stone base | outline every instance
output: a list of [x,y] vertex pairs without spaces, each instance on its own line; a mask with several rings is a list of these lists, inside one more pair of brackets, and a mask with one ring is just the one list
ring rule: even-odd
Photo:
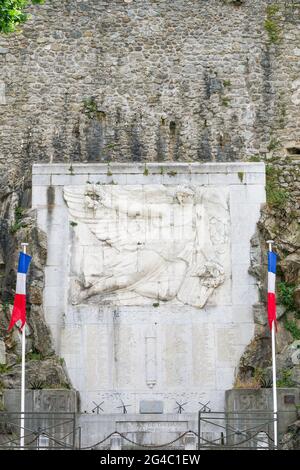
[[[79,416],[77,425],[81,426],[82,443],[82,447],[94,445],[115,431],[121,434],[121,440],[119,434],[113,435],[113,442],[109,439],[94,448],[98,449],[110,449],[115,446],[117,441],[119,446],[123,449],[146,449],[142,446],[156,446],[169,443],[174,440],[179,439],[170,445],[158,449],[175,449],[182,450],[195,446],[197,441],[194,434],[185,434],[189,430],[197,432],[197,414],[193,413],[184,413],[182,414],[162,414],[164,415],[150,414],[145,415],[137,414],[101,414],[97,415],[83,414]],[[126,438],[136,443],[136,445],[126,440]],[[183,438],[177,439],[184,434]]]
[[[39,390],[26,390],[25,395],[25,408],[26,412],[36,412],[71,413],[76,413],[78,409],[77,403],[78,401],[78,396],[76,390],[52,389],[43,389]],[[3,402],[5,411],[12,412],[20,412],[21,391],[17,389],[3,390]]]
[[[267,413],[263,412],[273,412],[273,393],[271,388],[268,389],[237,389],[227,390],[225,394],[226,406],[226,411],[240,413],[258,412],[267,419]],[[300,405],[300,390],[297,388],[277,388],[278,408],[278,431],[279,439],[286,431],[287,427],[297,419],[297,410],[296,405]],[[242,427],[242,421],[238,425]],[[270,431],[272,432],[272,426],[270,426]]]

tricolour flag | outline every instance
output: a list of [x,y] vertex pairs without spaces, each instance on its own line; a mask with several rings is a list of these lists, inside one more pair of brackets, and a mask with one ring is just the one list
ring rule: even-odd
[[9,326],[7,331],[11,330],[17,321],[21,320],[21,330],[26,322],[26,276],[29,266],[32,257],[20,251],[19,258],[16,288],[16,292],[14,300],[14,304],[11,318]]
[[275,326],[277,330],[276,313],[276,301],[275,288],[276,272],[276,268],[277,256],[275,252],[269,251],[268,254],[268,320],[270,329],[272,330],[272,325],[273,321],[275,322]]

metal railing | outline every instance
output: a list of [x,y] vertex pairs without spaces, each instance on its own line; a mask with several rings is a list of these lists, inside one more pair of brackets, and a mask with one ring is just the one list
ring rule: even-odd
[[75,449],[77,444],[76,440],[78,428],[76,428],[76,414],[65,412],[25,412],[24,437],[24,447],[20,445],[21,417],[21,412],[10,412],[2,411],[0,414],[0,450],[17,450],[22,448],[44,450]]
[[249,450],[270,449],[275,449],[273,435],[274,423],[277,419],[272,412],[265,411],[233,412],[203,412],[199,411],[198,416],[198,450],[210,449],[219,450],[234,449],[238,450],[245,449]]

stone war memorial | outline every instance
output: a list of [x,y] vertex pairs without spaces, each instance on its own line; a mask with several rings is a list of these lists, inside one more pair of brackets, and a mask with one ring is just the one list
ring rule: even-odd
[[[244,349],[253,336],[252,306],[257,300],[257,291],[253,279],[248,273],[250,258],[249,241],[255,230],[261,204],[265,199],[265,172],[263,163],[196,164],[151,164],[146,166],[141,164],[109,164],[111,176],[107,176],[108,166],[104,164],[73,164],[74,175],[69,175],[68,164],[37,164],[33,166],[33,206],[37,211],[38,226],[47,233],[48,253],[45,271],[44,306],[46,318],[55,339],[58,354],[65,359],[72,383],[80,393],[81,405],[84,411],[94,407],[93,402],[104,400],[109,412],[116,412],[121,399],[130,405],[130,412],[139,413],[145,402],[152,402],[166,413],[173,413],[177,401],[188,401],[187,410],[197,411],[200,401],[209,401],[214,409],[224,409],[225,389],[232,387],[234,370]],[[237,175],[243,173],[243,182]]]
[[[300,88],[300,2],[257,0],[174,1],[156,0],[47,0],[20,7],[33,16],[17,20],[0,19],[0,448],[127,450],[276,449],[293,450],[300,449],[300,263],[300,166],[299,98]],[[270,239],[278,260],[274,281],[277,307],[277,330],[272,337],[268,322],[268,246]],[[19,324],[8,326],[15,313],[15,296],[26,294],[26,324],[22,332]],[[19,252],[31,257],[28,272],[18,265]],[[278,414],[274,413],[273,391],[277,387]]]

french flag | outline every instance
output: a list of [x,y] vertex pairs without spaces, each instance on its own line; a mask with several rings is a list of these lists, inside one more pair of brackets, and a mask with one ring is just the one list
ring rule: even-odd
[[276,313],[276,301],[275,288],[276,270],[277,256],[275,252],[269,251],[268,254],[268,320],[270,329],[272,330],[272,324],[274,320],[276,330],[277,330]]
[[13,327],[17,321],[21,320],[21,324],[20,328],[22,329],[26,322],[26,277],[31,259],[32,257],[20,251],[19,258],[18,267],[16,288],[16,292],[14,300],[14,304],[8,331],[10,331]]

